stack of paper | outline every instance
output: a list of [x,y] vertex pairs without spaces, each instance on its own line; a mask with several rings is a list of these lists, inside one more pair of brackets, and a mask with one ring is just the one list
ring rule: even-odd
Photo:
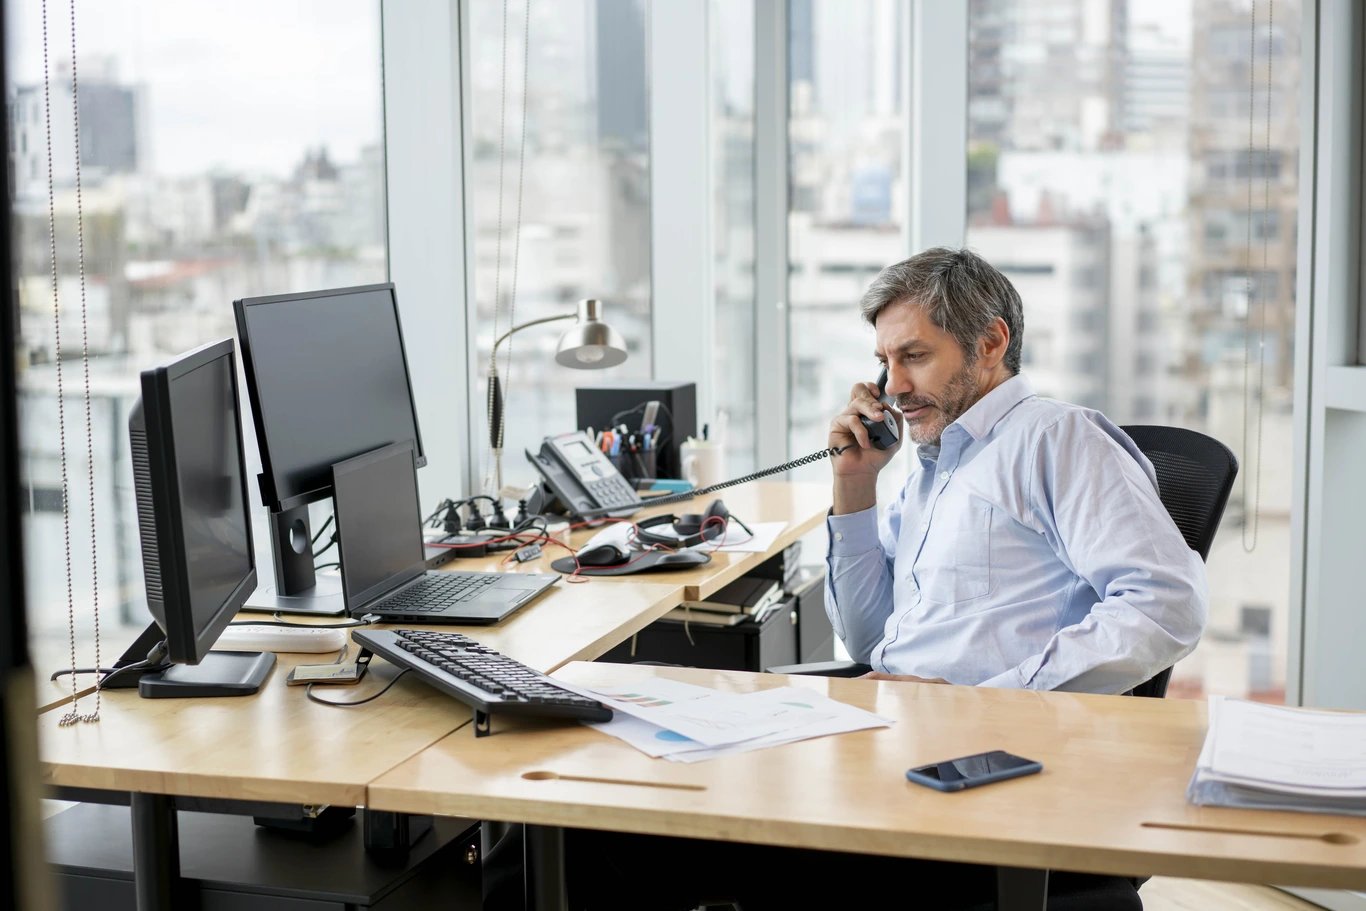
[[648,678],[633,684],[590,691],[615,711],[614,720],[590,726],[626,742],[649,755],[686,763],[823,736],[891,725],[890,720],[855,707],[840,703],[814,691],[796,687],[784,687],[742,694],[730,693],[662,678]]
[[1273,706],[1213,696],[1209,704],[1209,730],[1188,791],[1188,799],[1195,804],[1357,815],[1366,815],[1366,713],[1339,713]]

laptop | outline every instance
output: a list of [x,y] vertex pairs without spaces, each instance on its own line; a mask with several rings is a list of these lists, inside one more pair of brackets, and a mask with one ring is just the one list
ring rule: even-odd
[[559,580],[559,575],[491,572],[426,572],[413,445],[407,442],[390,445],[333,465],[332,476],[344,605],[350,616],[376,615],[386,622],[448,623],[465,625],[497,623],[538,596]]

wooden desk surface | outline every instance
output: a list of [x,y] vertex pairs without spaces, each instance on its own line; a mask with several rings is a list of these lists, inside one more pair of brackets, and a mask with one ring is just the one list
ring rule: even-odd
[[[748,524],[755,522],[785,521],[787,525],[768,554],[744,553],[713,553],[710,563],[693,569],[619,577],[600,577],[599,581],[616,584],[637,580],[683,587],[680,600],[702,600],[748,572],[819,525],[823,520],[831,503],[830,484],[755,481],[718,493],[730,511]],[[647,507],[633,517],[637,519],[669,512],[698,512],[704,510],[715,496],[659,507]],[[494,557],[453,561],[445,568],[482,570],[506,568],[503,563],[506,553]],[[521,566],[527,572],[553,572],[551,562],[568,554],[562,548],[547,546],[542,557]],[[573,546],[580,547],[598,532],[596,528],[573,531],[571,539]]]
[[[582,726],[494,724],[494,736],[476,740],[469,730],[456,732],[381,777],[369,787],[370,807],[565,826],[1128,875],[1160,875],[1338,888],[1366,889],[1366,818],[1192,807],[1183,796],[1205,733],[1205,703],[819,678],[799,678],[604,664],[572,664],[558,675],[583,684],[623,683],[651,673],[725,689],[745,690],[789,684],[807,687],[899,720],[890,728],[819,739],[690,765],[650,759],[625,744]],[[904,781],[906,767],[993,749],[1003,749],[1042,761],[1044,773],[959,793],[941,793]],[[1144,821],[1210,825],[1291,833],[1346,833],[1356,840],[1343,846],[1303,839],[1143,828]],[[639,785],[524,778],[538,771],[622,779]],[[701,791],[656,788],[659,782],[701,785]]]
[[[466,706],[409,677],[371,704],[345,709],[317,705],[306,700],[303,687],[288,687],[284,680],[292,665],[330,662],[328,654],[283,654],[259,693],[249,697],[205,699],[141,699],[133,689],[104,692],[101,722],[60,729],[56,722],[66,710],[60,705],[39,715],[40,749],[44,779],[49,784],[194,796],[355,805],[364,803],[367,782],[471,720]],[[560,584],[501,624],[482,627],[426,627],[464,633],[538,669],[548,671],[574,659],[594,658],[668,610],[678,601],[679,587],[633,583],[608,586],[595,581],[579,584]],[[348,702],[377,691],[396,671],[384,662],[375,662],[370,675],[358,687],[317,687],[314,692],[325,699]],[[82,697],[82,711],[93,709],[93,696]]]
[[[107,690],[102,695],[101,722],[62,728],[56,723],[66,709],[59,706],[38,716],[40,767],[44,784],[189,796],[353,806],[364,804],[367,782],[467,722],[471,714],[460,702],[436,696],[432,689],[409,676],[373,703],[346,709],[318,705],[305,699],[304,688],[287,686],[284,679],[292,665],[327,662],[330,656],[283,654],[259,692],[253,696],[203,699],[142,699],[135,690]],[[397,672],[390,666],[377,666],[357,687],[315,687],[321,698],[350,701],[377,691]],[[93,709],[92,698],[82,700],[82,710]]]

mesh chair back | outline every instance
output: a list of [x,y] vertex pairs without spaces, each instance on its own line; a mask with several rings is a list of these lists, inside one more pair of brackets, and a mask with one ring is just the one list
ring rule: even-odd
[[[1157,476],[1160,499],[1190,547],[1206,560],[1230,495],[1239,467],[1233,453],[1220,442],[1206,435],[1185,428],[1149,425],[1130,425],[1122,428],[1152,463]],[[1152,679],[1134,689],[1132,694],[1161,698],[1165,693],[1171,672],[1170,667]]]

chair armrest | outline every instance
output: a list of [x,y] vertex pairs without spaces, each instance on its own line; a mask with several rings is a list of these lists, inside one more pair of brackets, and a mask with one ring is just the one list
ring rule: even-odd
[[791,665],[770,667],[766,669],[767,673],[794,675],[837,677],[858,677],[871,671],[871,667],[867,665],[850,661],[828,661]]

